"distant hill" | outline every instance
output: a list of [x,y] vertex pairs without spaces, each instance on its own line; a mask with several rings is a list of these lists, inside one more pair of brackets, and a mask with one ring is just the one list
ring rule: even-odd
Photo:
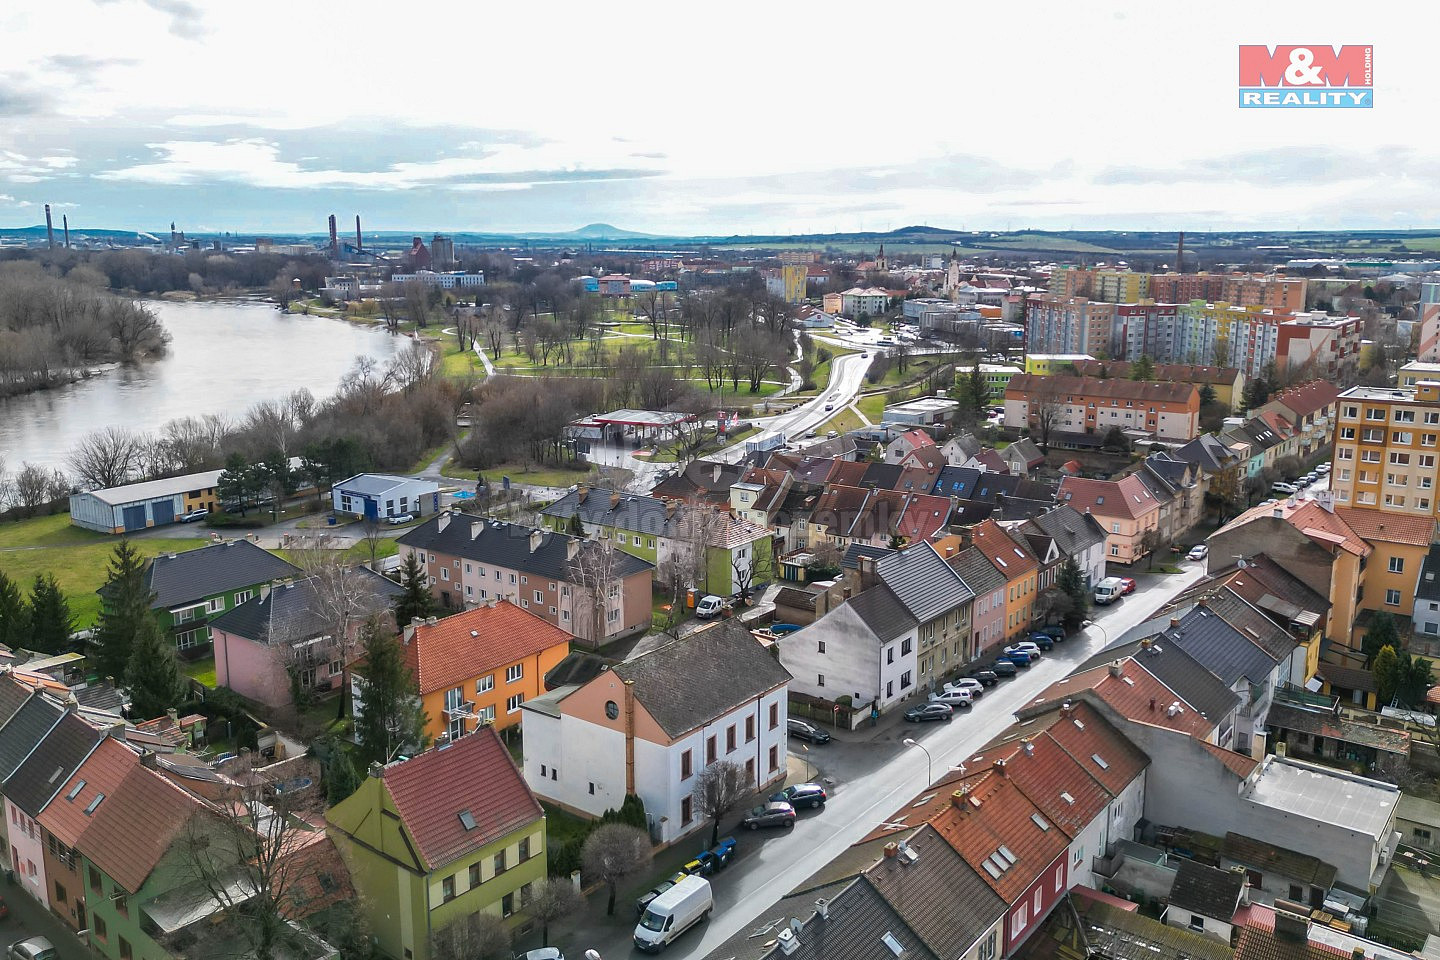
[[601,223],[593,223],[581,227],[573,231],[549,234],[521,234],[521,236],[546,236],[562,239],[568,238],[581,239],[648,239],[656,235],[622,229],[609,224]]

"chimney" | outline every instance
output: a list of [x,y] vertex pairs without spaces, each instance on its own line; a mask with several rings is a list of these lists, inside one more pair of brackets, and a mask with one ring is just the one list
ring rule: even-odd
[[1034,752],[1034,745],[1032,741],[1026,740],[1023,745],[1024,752],[1028,756],[1033,756]]
[[533,554],[542,544],[544,536],[543,531],[537,528],[532,530],[529,535],[529,552]]
[[412,621],[403,628],[402,635],[402,646],[408,646],[412,640],[416,631],[416,622]]
[[470,527],[470,539],[474,540],[477,539],[484,530],[485,526],[485,522],[482,520],[480,521],[472,521]]
[[1149,700],[1149,710],[1153,712],[1156,710],[1157,703],[1156,698],[1152,697]]
[[[1073,703],[1068,699],[1062,702],[1061,709],[1062,714],[1069,715],[1073,710]],[[1118,661],[1117,661],[1111,665],[1113,671]]]
[[883,856],[887,859],[892,859],[898,856],[898,844],[891,842],[885,845],[883,849]]
[[713,465],[712,478],[712,483],[718,484],[722,473],[722,465],[718,463]]
[[451,521],[452,517],[452,511],[446,510],[441,513],[437,525],[437,533],[442,532],[447,528]]
[[997,774],[1002,777],[1006,776],[1006,767],[1007,761],[1003,758],[999,758],[994,761],[993,767]]
[[827,898],[818,898],[815,903],[817,915],[824,919],[829,919],[828,909],[829,901]]
[[590,491],[588,484],[581,483],[577,485],[577,504],[584,503]]
[[1181,625],[1181,621],[1179,617],[1172,616],[1170,620],[1170,627],[1173,629],[1179,629]]
[[610,499],[610,508],[612,511],[617,508],[621,498],[618,493],[612,492]]
[[678,505],[675,501],[665,501],[665,512],[667,520],[672,519],[677,509]]
[[44,206],[47,234],[47,240],[49,249],[54,250],[53,224],[50,204],[46,203]]
[[572,537],[568,537],[566,543],[566,557],[567,561],[573,561],[578,555],[580,551],[581,542],[578,538]]
[[373,762],[369,765],[368,772],[368,776],[375,778],[381,777],[383,772],[383,766],[378,762]]
[[[1152,638],[1147,637],[1141,639],[1141,649],[1147,651],[1151,649],[1152,643]],[[1172,626],[1178,625],[1178,620],[1172,620]]]
[[166,710],[166,715],[172,727],[178,725],[178,713],[176,709],[172,708]]
[[1118,678],[1123,677],[1123,662],[1118,659],[1113,661],[1109,665],[1109,672],[1111,677]]
[[70,244],[68,233],[68,215],[62,215],[62,226],[64,238],[64,247],[69,250]]
[[142,766],[152,769],[156,769],[158,765],[156,752],[145,750],[140,757],[140,762]]
[[[1303,905],[1292,901],[1277,898],[1273,905],[1275,916],[1275,934],[1277,940],[1304,943],[1308,940],[1309,924],[1309,909]],[[1357,951],[1363,959],[1363,951]]]
[[356,248],[357,252],[361,250],[363,246],[363,241],[361,229],[361,217],[357,214],[355,218],[355,224],[356,232],[355,236],[356,242]]
[[777,933],[777,941],[783,954],[788,956],[794,953],[800,948],[800,944],[793,930],[787,927]]
[[1282,505],[1278,505],[1273,508],[1272,514],[1274,518],[1283,519],[1284,515],[1284,510]]

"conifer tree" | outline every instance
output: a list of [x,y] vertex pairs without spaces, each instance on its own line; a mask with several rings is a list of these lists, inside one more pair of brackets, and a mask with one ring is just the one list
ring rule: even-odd
[[397,625],[402,628],[414,621],[430,616],[434,612],[435,604],[430,593],[425,573],[419,562],[416,554],[412,552],[407,555],[402,567],[402,594],[396,598],[394,612]]
[[150,719],[164,715],[165,711],[177,705],[183,697],[184,688],[174,646],[164,634],[155,618],[151,617],[143,621],[135,636],[129,664],[125,676],[125,684],[130,696],[132,718],[138,720]]
[[116,546],[108,568],[107,580],[100,590],[102,604],[99,621],[93,643],[95,650],[94,661],[100,676],[115,678],[117,682],[124,679],[139,635],[145,624],[155,622],[155,616],[150,607],[154,596],[147,588],[144,577],[144,559],[129,541],[122,539]]
[[31,634],[30,647],[37,651],[53,655],[65,652],[70,649],[75,623],[68,601],[52,574],[36,574],[30,597],[29,606]]
[[388,763],[409,745],[422,750],[429,740],[424,731],[426,717],[414,688],[411,671],[405,664],[399,641],[389,633],[380,617],[371,617],[361,629],[363,673],[355,727],[363,758],[368,762]]
[[31,642],[31,624],[30,611],[26,604],[20,589],[6,574],[0,571],[0,643],[12,649],[19,647],[29,647]]

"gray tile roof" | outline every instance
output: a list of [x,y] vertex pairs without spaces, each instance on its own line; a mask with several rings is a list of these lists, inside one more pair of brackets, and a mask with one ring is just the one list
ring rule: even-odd
[[[275,586],[262,596],[258,595],[228,611],[211,622],[212,628],[234,635],[267,644],[278,638],[290,644],[332,632],[333,628],[315,577]],[[401,586],[388,578],[362,567],[354,570],[359,589],[353,594],[358,608],[353,615],[357,621],[371,614],[388,610],[403,591]]]
[[1205,605],[1198,605],[1182,618],[1179,626],[1168,629],[1156,642],[1177,645],[1229,687],[1242,679],[1258,684],[1266,683],[1278,661],[1234,626]]
[[976,594],[952,567],[948,565],[929,543],[922,543],[893,553],[879,560],[876,566],[877,575],[918,623],[926,623],[973,600]]
[[1276,662],[1287,659],[1294,651],[1298,643],[1279,625],[1262,610],[1255,607],[1232,590],[1226,588],[1204,598],[1204,604],[1259,646]]
[[1178,459],[1197,466],[1206,473],[1218,472],[1238,462],[1238,455],[1214,434],[1203,434],[1173,451],[1173,455]]
[[603,489],[573,490],[541,511],[546,516],[567,520],[578,514],[583,522],[658,537],[676,536],[678,525],[674,519],[680,515],[679,509],[671,509],[664,500],[643,495],[616,493]]
[[1246,881],[1245,874],[1220,869],[1187,859],[1182,859],[1170,893],[1170,906],[1227,922],[1233,917]]
[[[576,538],[560,533],[541,531],[539,545],[531,550],[531,527],[463,515],[448,516],[440,513],[398,538],[400,544],[419,550],[456,557],[515,570],[554,580],[573,580],[573,561],[568,559],[569,543]],[[648,562],[618,550],[615,560],[618,576],[625,577],[654,568]],[[597,549],[593,541],[582,540],[580,550]]]
[[859,559],[863,557],[877,560],[895,551],[886,548],[863,543],[849,543],[842,557],[842,569],[857,569],[859,565]]
[[18,682],[11,677],[4,677],[0,682],[0,727],[7,723],[30,697],[33,692],[32,688]]
[[962,550],[950,561],[960,575],[976,594],[980,595],[1004,588],[1007,580],[977,547],[971,546]]
[[100,732],[74,714],[65,714],[27,759],[23,761],[4,783],[5,796],[32,818],[37,817],[103,738]]
[[953,466],[947,466],[942,468],[931,491],[935,495],[968,499],[972,496],[976,483],[981,475],[980,471],[974,468]]
[[1007,905],[990,886],[930,825],[925,824],[905,842],[916,858],[884,857],[865,872],[866,878],[912,930],[936,956],[946,958],[962,957],[1007,911]]
[[0,730],[0,778],[9,778],[64,715],[63,708],[42,695],[36,694],[30,698]]
[[616,665],[611,671],[623,681],[633,681],[634,697],[669,736],[678,737],[709,722],[748,701],[789,682],[791,675],[741,624],[728,619]]
[[1104,542],[1106,538],[1105,532],[1093,515],[1083,514],[1066,504],[1062,504],[1032,517],[1021,529],[1035,527],[1053,539],[1063,554],[1073,556]]
[[1081,670],[1088,669],[1130,656],[1135,664],[1150,673],[1213,723],[1217,724],[1239,705],[1240,699],[1228,686],[1180,647],[1162,639],[1143,649],[1141,641],[1110,647],[1086,661]]
[[917,626],[918,622],[889,588],[882,583],[853,596],[847,603],[852,612],[868,627],[878,640],[883,643],[894,639]]
[[146,585],[156,596],[152,609],[168,609],[245,587],[252,587],[300,575],[300,569],[249,541],[243,539],[211,545],[187,552],[156,556],[146,570]]
[[1422,565],[1416,593],[1417,598],[1429,601],[1440,600],[1440,544],[1432,544]]

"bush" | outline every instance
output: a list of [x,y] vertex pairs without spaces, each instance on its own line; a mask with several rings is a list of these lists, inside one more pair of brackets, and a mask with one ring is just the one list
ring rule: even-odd
[[206,517],[204,522],[207,527],[237,529],[259,529],[268,525],[266,521],[261,518],[260,508],[252,508],[254,512],[244,517],[223,513],[217,513],[213,512]]

